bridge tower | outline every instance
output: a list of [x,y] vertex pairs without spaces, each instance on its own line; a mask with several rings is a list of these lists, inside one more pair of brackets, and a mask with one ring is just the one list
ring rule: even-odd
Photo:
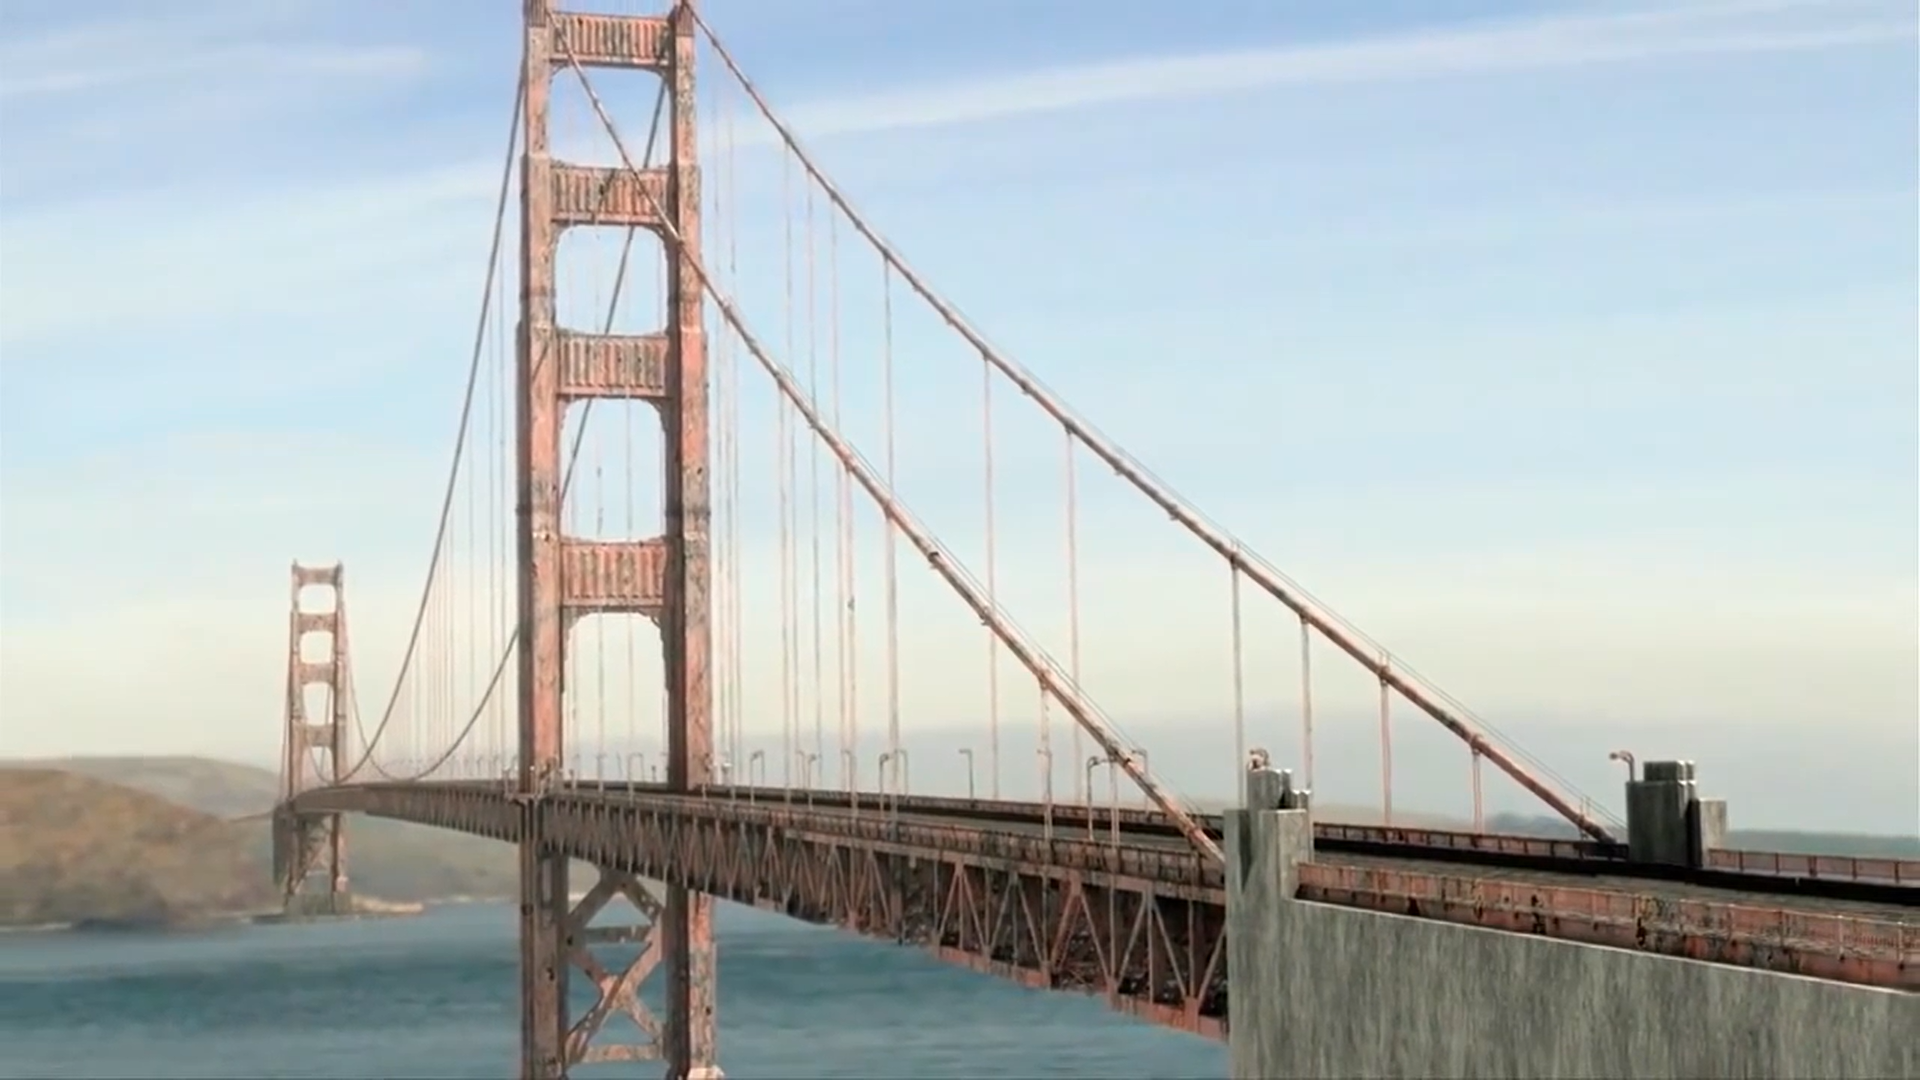
[[[292,565],[282,787],[273,822],[275,874],[282,887],[284,908],[289,915],[348,914],[352,908],[348,879],[346,834],[341,813],[295,814],[290,809],[294,797],[313,786],[337,784],[345,780],[350,679],[342,565],[309,567],[296,563]],[[332,593],[328,611],[303,608],[302,591],[309,587],[324,587]],[[309,716],[306,703],[307,687],[318,684],[326,688],[327,703],[323,717]],[[306,659],[302,646],[310,634],[327,636],[327,654],[319,659]]]
[[[694,82],[696,27],[691,0],[679,0],[662,16],[624,16],[556,10],[555,0],[524,0],[519,339],[517,343],[518,785],[525,818],[521,844],[522,1076],[530,1080],[563,1077],[575,1062],[665,1059],[670,1078],[717,1078],[711,899],[669,886],[659,898],[631,875],[606,866],[578,906],[569,902],[568,861],[543,839],[544,823],[563,772],[563,664],[569,627],[584,614],[644,614],[660,627],[667,683],[667,785],[680,792],[704,785],[712,769],[709,683],[709,523],[707,397],[702,285],[698,272],[700,226]],[[562,534],[562,433],[568,404],[595,397],[650,401],[662,417],[665,485],[664,536],[593,542]],[[662,241],[667,271],[667,324],[654,334],[602,335],[557,326],[554,267],[561,230],[588,225],[649,230]],[[548,132],[552,79],[573,79],[596,67],[652,71],[667,83],[671,131],[668,165],[631,170],[566,164],[551,158]],[[624,1011],[650,1039],[643,1045],[590,1045],[609,1014]],[[641,928],[591,928],[590,919],[616,895],[624,896],[649,919]],[[568,1019],[568,964],[579,965],[596,987],[598,1002],[576,1021]],[[586,951],[590,942],[638,941],[640,955],[622,972],[609,972]],[[634,991],[655,968],[665,969],[665,1022],[656,1023]]]

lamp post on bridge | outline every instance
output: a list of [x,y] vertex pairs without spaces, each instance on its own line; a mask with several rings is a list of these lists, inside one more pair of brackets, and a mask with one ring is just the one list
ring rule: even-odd
[[1631,751],[1617,750],[1609,753],[1607,758],[1611,761],[1618,761],[1624,764],[1628,782],[1636,780],[1636,757]]
[[850,748],[843,747],[840,752],[849,798],[849,805],[851,810],[857,814],[858,809],[857,786],[857,758],[855,752]]
[[820,756],[814,752],[796,751],[802,765],[801,778],[801,785],[806,792],[807,805],[811,807],[813,803],[813,784],[814,768]]
[[1053,754],[1049,747],[1042,746],[1036,749],[1036,754],[1041,759],[1042,777],[1043,829],[1043,839],[1050,844],[1053,837],[1054,816],[1053,795]]
[[1116,760],[1109,756],[1093,755],[1087,759],[1085,770],[1086,790],[1088,794],[1087,808],[1087,827],[1089,841],[1095,838],[1094,816],[1091,802],[1092,780],[1092,772],[1101,765],[1109,765],[1110,791],[1115,793],[1114,800],[1117,804],[1117,781],[1113,778],[1112,767]]
[[[1131,749],[1130,753],[1137,757],[1141,771],[1145,772],[1149,771],[1149,754],[1144,748],[1136,746]],[[1144,787],[1140,793],[1141,802],[1143,807],[1148,807],[1149,801]]]
[[969,801],[974,801],[976,797],[976,792],[974,766],[974,750],[969,747],[961,747],[958,751],[967,761],[967,792]]
[[624,762],[625,779],[630,787],[639,782],[646,774],[645,752],[627,752]]
[[[881,753],[878,764],[881,775],[881,789],[883,794],[891,791],[896,810],[898,799],[903,792],[910,793],[909,755],[906,749]],[[888,785],[887,780],[887,765],[891,762],[898,762],[901,782],[897,785]]]
[[749,754],[748,771],[749,803],[756,801],[756,771],[754,767],[758,766],[759,782],[764,783],[765,755],[764,750],[754,750]]

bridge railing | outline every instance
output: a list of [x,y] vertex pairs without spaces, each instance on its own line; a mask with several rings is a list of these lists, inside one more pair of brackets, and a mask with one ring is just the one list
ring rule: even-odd
[[1298,866],[1301,899],[1597,944],[1905,990],[1920,990],[1920,927],[1889,919],[1826,911],[1809,911],[1680,896],[1643,894],[1532,881],[1441,874],[1376,867],[1305,863]]
[[1887,883],[1902,885],[1920,886],[1920,860],[1895,857],[1835,855],[1734,849],[1715,849],[1708,852],[1708,865],[1714,869],[1773,876]]

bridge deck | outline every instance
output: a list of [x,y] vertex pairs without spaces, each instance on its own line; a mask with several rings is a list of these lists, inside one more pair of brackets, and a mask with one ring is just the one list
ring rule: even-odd
[[[364,812],[516,841],[533,813],[545,815],[540,832],[577,859],[893,941],[924,945],[946,960],[1038,987],[1096,992],[1122,1011],[1215,1037],[1225,1033],[1225,869],[1200,853],[1160,815],[1140,810],[969,800],[741,788],[674,793],[653,785],[570,785],[533,803],[495,782],[347,786],[307,792],[295,801],[297,812]],[[1920,890],[1910,867],[1862,863],[1851,877],[1828,878],[1635,866],[1614,846],[1584,842],[1320,824],[1313,860],[1299,869],[1302,899],[1906,990],[1920,990]]]

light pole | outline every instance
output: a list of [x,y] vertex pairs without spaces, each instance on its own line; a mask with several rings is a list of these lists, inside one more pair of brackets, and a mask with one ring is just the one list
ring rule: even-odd
[[1037,756],[1041,759],[1042,774],[1043,816],[1043,839],[1050,843],[1052,839],[1054,822],[1053,791],[1053,757],[1051,749],[1043,746],[1036,749]]
[[1112,763],[1110,758],[1097,755],[1088,757],[1085,768],[1085,790],[1087,794],[1086,806],[1088,839],[1093,840],[1095,835],[1094,817],[1091,800],[1092,782],[1092,772],[1101,765]]
[[802,764],[802,785],[807,794],[807,802],[809,806],[813,805],[813,784],[814,768],[819,759],[818,753],[812,752],[803,752],[799,754]]
[[961,747],[958,751],[967,761],[967,788],[969,801],[975,801],[976,793],[974,769],[974,751],[969,747]]
[[[1141,771],[1144,773],[1149,771],[1149,759],[1148,752],[1143,748],[1137,746],[1131,749],[1131,754],[1137,757]],[[1148,805],[1148,799],[1144,787],[1140,793],[1143,808]]]
[[748,791],[750,804],[757,801],[758,782],[756,780],[756,765],[760,778],[764,779],[765,759],[765,754],[763,750],[754,750],[749,754],[748,771]]
[[840,752],[842,766],[849,798],[849,805],[851,810],[857,811],[858,807],[857,790],[857,759],[855,753],[852,749],[843,747]]
[[1624,750],[1617,750],[1609,753],[1607,758],[1611,761],[1618,761],[1623,763],[1625,767],[1628,781],[1632,783],[1635,779],[1636,759],[1632,752]]
[[625,778],[630,786],[638,783],[646,774],[645,752],[629,752],[625,757],[624,767],[626,774]]

